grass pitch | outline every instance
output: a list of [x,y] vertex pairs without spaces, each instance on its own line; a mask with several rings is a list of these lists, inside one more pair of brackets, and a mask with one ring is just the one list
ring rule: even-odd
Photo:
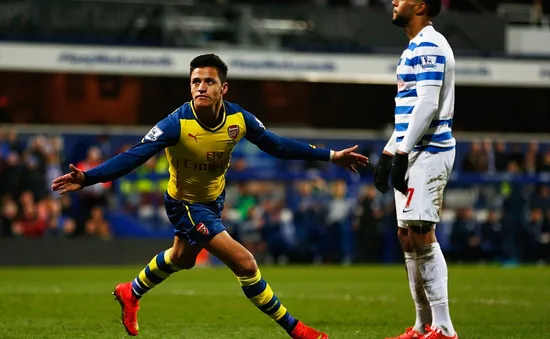
[[[119,320],[120,305],[112,299],[111,292],[116,283],[133,279],[142,267],[120,267],[78,268],[0,268],[0,339],[23,338],[27,339],[128,338]],[[414,322],[414,308],[409,292],[404,269],[400,266],[382,267],[262,267],[263,275],[292,314],[303,321],[328,333],[332,339],[378,339],[397,334]],[[244,297],[234,276],[226,268],[197,268],[190,271],[177,273],[153,290],[142,299],[139,316],[140,332],[138,338],[233,339],[283,339],[288,337],[277,325],[258,310]],[[511,269],[483,266],[468,267],[450,266],[450,294],[452,319],[461,339],[550,339],[550,268],[524,267]]]

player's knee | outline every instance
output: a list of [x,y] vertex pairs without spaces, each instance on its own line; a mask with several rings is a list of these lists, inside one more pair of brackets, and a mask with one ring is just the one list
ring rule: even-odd
[[170,254],[170,260],[174,265],[183,270],[187,270],[191,269],[195,266],[196,258],[195,256],[191,257],[184,252],[184,251],[173,250]]
[[188,270],[192,269],[195,265],[196,261],[196,259],[191,259],[193,260],[182,260],[177,266],[183,270]]
[[435,236],[435,230],[433,222],[425,222],[421,221],[417,222],[408,225],[409,230],[410,240],[414,252],[419,253],[425,249],[427,245],[436,241]]
[[413,252],[413,250],[409,233],[409,229],[401,227],[399,227],[398,230],[398,237],[401,247],[404,252]]
[[407,228],[402,227],[398,227],[398,238],[401,239],[405,240],[409,238],[409,229]]
[[257,273],[258,267],[257,262],[251,253],[246,254],[248,255],[244,255],[239,258],[235,264],[234,271],[235,274],[239,276],[245,277],[246,276],[252,276]]
[[421,224],[415,225],[409,225],[409,226],[411,237],[423,236],[433,231],[434,230],[433,225],[434,224],[429,223],[425,223],[427,224],[419,225]]

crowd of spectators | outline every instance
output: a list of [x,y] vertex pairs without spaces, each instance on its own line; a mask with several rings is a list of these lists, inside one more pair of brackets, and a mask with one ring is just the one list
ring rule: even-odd
[[[108,223],[103,214],[106,203],[105,199],[106,195],[105,191],[101,191],[101,187],[91,187],[76,195],[68,195],[60,196],[50,190],[50,186],[53,179],[62,174],[61,166],[64,153],[64,147],[63,138],[59,136],[34,135],[27,138],[20,138],[16,131],[6,131],[0,130],[0,237],[7,237],[16,236],[33,238],[86,236],[107,239],[111,237]],[[98,163],[102,160],[97,148],[91,148],[88,157],[77,165],[82,169]],[[75,198],[79,200],[79,206],[74,206]]]
[[[395,208],[392,194],[381,195],[369,182],[371,168],[364,171],[359,178],[328,180],[323,174],[323,164],[303,162],[302,170],[310,174],[308,179],[289,181],[229,180],[223,217],[229,231],[261,260],[269,262],[349,263],[356,262],[389,262],[402,260],[396,236]],[[15,131],[0,131],[0,184],[1,203],[0,236],[37,238],[58,237],[95,237],[106,241],[116,236],[109,217],[110,213],[122,213],[135,220],[140,227],[166,231],[171,228],[164,211],[163,194],[166,187],[167,162],[163,154],[154,157],[127,177],[112,183],[99,184],[85,189],[77,194],[58,196],[49,189],[52,179],[61,174],[65,156],[63,137],[36,135],[20,138]],[[550,184],[527,184],[510,179],[520,175],[537,175],[550,171],[550,148],[541,147],[536,141],[524,145],[488,140],[471,141],[470,149],[456,160],[454,172],[462,174],[507,174],[501,181],[448,186],[442,220],[437,230],[440,241],[451,261],[545,262],[550,257]],[[113,149],[107,139],[88,147],[85,157],[76,165],[83,170],[94,166],[131,145],[125,145],[120,149]],[[246,171],[248,165],[244,159],[233,161],[233,171]],[[376,151],[365,148],[364,153],[375,159]]]

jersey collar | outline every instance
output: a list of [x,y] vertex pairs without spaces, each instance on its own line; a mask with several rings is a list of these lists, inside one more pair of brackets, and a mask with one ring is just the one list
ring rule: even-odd
[[221,123],[213,128],[205,125],[201,122],[197,115],[195,111],[193,99],[190,103],[190,106],[193,114],[198,124],[204,129],[211,132],[215,132],[221,129],[225,124],[227,118],[225,102],[222,99],[222,113],[223,117]]

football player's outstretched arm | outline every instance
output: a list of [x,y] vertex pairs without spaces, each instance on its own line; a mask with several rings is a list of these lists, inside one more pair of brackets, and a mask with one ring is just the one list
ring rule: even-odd
[[70,172],[55,179],[52,184],[52,191],[58,191],[62,194],[79,190],[87,186],[110,181],[115,180],[127,174],[144,163],[149,159],[165,148],[173,145],[178,142],[180,135],[180,128],[179,121],[174,113],[167,117],[155,125],[140,142],[124,152],[119,154],[95,167],[85,172],[81,171],[72,164],[69,166]]
[[246,126],[246,139],[258,146],[261,150],[280,159],[308,160],[329,161],[343,167],[355,172],[357,167],[367,166],[368,162],[368,158],[360,154],[354,153],[358,146],[351,147],[343,150],[337,151],[321,148],[316,148],[315,146],[292,139],[279,136],[266,129],[262,123],[252,114],[243,110]]

